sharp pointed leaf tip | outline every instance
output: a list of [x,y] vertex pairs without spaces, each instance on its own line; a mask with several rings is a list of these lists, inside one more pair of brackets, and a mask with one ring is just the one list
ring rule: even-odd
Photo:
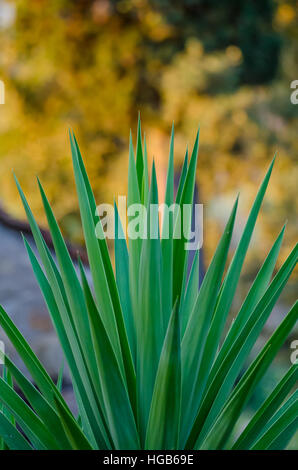
[[271,172],[276,160],[277,154],[278,153],[275,153],[273,158],[272,159],[272,160],[269,166],[269,170],[267,170]]
[[29,242],[23,232],[21,232],[21,233],[22,238],[24,242],[28,247],[30,245]]
[[153,175],[156,176],[156,170],[154,157],[153,156],[152,169],[152,177]]

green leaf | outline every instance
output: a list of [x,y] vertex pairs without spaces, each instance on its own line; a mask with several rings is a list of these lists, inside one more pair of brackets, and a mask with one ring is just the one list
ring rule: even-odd
[[[267,422],[262,431],[262,436],[272,425],[292,404],[297,398],[297,393],[295,392],[290,396],[276,412]],[[296,366],[298,365],[296,364],[295,364]]]
[[88,315],[81,286],[71,259],[56,220],[50,206],[40,182],[38,181],[40,191],[50,230],[62,277],[62,281],[65,288],[75,329],[79,340],[79,344],[90,375],[93,382],[97,387],[98,383],[98,375],[96,369],[96,362],[94,353],[89,347],[91,340],[91,334],[88,319]]
[[157,238],[148,237],[143,240],[140,267],[139,281],[140,291],[138,312],[142,312],[138,316],[136,325],[137,331],[137,375],[138,379],[137,386],[138,416],[141,439],[145,440],[145,434],[157,369],[165,333],[162,312],[161,281],[161,251],[158,226],[158,221],[151,220],[152,209],[154,205],[158,204],[158,197],[155,167],[153,161],[150,193],[147,216],[147,229],[149,234],[152,229],[157,229]]
[[147,449],[165,449],[163,450],[177,449],[179,435],[181,388],[181,367],[179,311],[177,302],[171,316],[161,355],[156,378],[148,422],[145,447]]
[[[42,270],[39,266],[38,262],[35,263],[40,279],[42,279],[44,287],[48,293],[51,291],[54,296],[55,302],[51,302],[54,306],[56,303],[56,316],[51,318],[57,319],[55,325],[61,333],[64,332],[64,344],[62,341],[62,345],[69,343],[70,349],[75,358],[75,362],[80,370],[80,372],[77,376],[77,380],[84,381],[81,388],[81,394],[88,390],[88,399],[84,401],[84,405],[89,412],[81,414],[88,417],[88,421],[95,434],[99,440],[102,434],[100,430],[100,423],[97,422],[98,416],[96,401],[92,389],[78,342],[77,332],[75,330],[73,320],[70,313],[69,307],[65,301],[65,291],[63,285],[63,291],[61,288],[62,281],[58,274],[55,264],[49,255],[49,251],[46,247],[45,243],[35,219],[18,182],[15,176],[16,182],[23,204],[32,232],[35,241],[49,280],[50,289],[46,286],[45,277]],[[46,395],[49,401],[53,401],[52,393],[49,394],[49,388],[40,388]],[[100,439],[99,445],[103,446],[103,441]],[[31,260],[35,258],[32,255],[32,249],[31,251]],[[42,381],[41,386],[44,385]]]
[[237,198],[226,226],[215,253],[203,281],[193,310],[190,315],[186,330],[182,340],[182,347],[181,351],[182,357],[182,404],[183,414],[181,417],[181,443],[183,446],[194,421],[201,393],[198,378],[198,373],[200,364],[203,354],[206,337],[212,317],[218,292],[223,274],[233,230],[238,202]]
[[21,398],[17,394],[13,389],[0,378],[0,400],[11,412],[14,416],[16,420],[21,426],[36,449],[42,450],[51,449],[55,450],[60,448],[56,440],[53,435],[44,424]]
[[187,257],[186,256],[185,243],[188,241],[185,235],[190,233],[192,211],[190,211],[185,215],[185,210],[184,205],[192,205],[193,202],[197,162],[199,143],[199,130],[198,130],[190,162],[182,191],[180,204],[181,220],[183,223],[183,229],[180,237],[175,239],[175,234],[177,234],[179,225],[179,220],[178,213],[175,217],[174,222],[173,259],[173,299],[178,299],[180,301],[183,278],[184,268]]
[[[6,357],[6,364],[11,374],[12,374],[27,400],[30,405],[46,426],[50,429],[55,429],[55,438],[58,444],[64,449],[69,449],[71,448],[61,425],[60,419],[55,410],[51,405],[21,372],[10,359]],[[60,396],[59,402],[63,401]],[[64,411],[69,414],[69,411]]]
[[[173,203],[174,197],[174,125],[173,123],[170,144],[169,159],[167,177],[165,199],[164,214],[162,230],[161,251],[162,249],[162,267],[161,274],[162,290],[163,294],[162,298],[163,306],[164,328],[166,331],[172,310],[173,302],[172,294],[173,288],[173,226],[174,214],[170,209]],[[169,208],[168,223],[168,228],[165,222],[165,214]]]
[[52,392],[54,388],[55,390],[55,385],[34,353],[26,341],[10,319],[2,307],[0,305],[0,324],[3,329],[15,348],[33,377],[35,381],[44,395],[52,398]]
[[242,381],[241,386],[236,387],[236,392],[228,402],[200,447],[195,446],[194,448],[204,450],[208,449],[211,450],[215,450],[223,447],[225,442],[241,411],[241,410],[251,394],[254,387],[258,381],[258,373],[262,365],[263,359],[269,347],[266,347],[251,368],[246,376],[245,380]]
[[198,296],[199,282],[199,256],[200,250],[197,250],[195,253],[189,277],[188,282],[185,289],[185,295],[183,299],[180,312],[181,320],[181,327],[182,337],[184,334],[189,320],[190,314],[193,310],[194,306]]
[[169,206],[173,203],[174,197],[174,124],[173,122],[172,129],[170,143],[169,157],[168,164],[167,177],[166,186],[165,199],[165,203]]
[[[3,372],[2,376],[4,381],[13,389],[14,387],[13,382],[13,378],[11,373],[9,369],[8,371],[7,364],[8,360],[7,355],[6,357],[4,353],[2,360],[3,364]],[[1,404],[0,407],[0,412],[2,412],[6,418],[8,418],[12,425],[15,426],[15,419],[13,415]]]
[[139,193],[142,194],[143,179],[144,171],[144,165],[143,154],[142,145],[141,126],[141,122],[140,115],[139,113],[138,120],[137,140],[136,159],[136,165],[137,177],[138,181]]
[[92,344],[95,352],[98,370],[100,377],[106,416],[109,426],[109,430],[116,448],[125,449],[139,449],[139,443],[135,420],[124,378],[120,368],[110,341],[92,296],[82,265],[80,267],[84,292],[87,305],[92,336]]
[[101,253],[95,231],[95,226],[86,188],[80,166],[77,150],[70,134],[70,139],[74,171],[78,197],[81,217],[84,235],[94,286],[95,293],[104,325],[109,336],[119,362],[121,368],[123,366],[120,343],[115,315],[111,298],[104,266]]
[[[131,238],[129,240],[129,267],[130,287],[130,291],[135,325],[137,321],[138,307],[139,276],[139,267],[142,243],[139,237],[135,239]],[[129,151],[128,183],[128,191],[127,202],[128,208],[135,204],[140,204],[141,202],[140,194],[138,184],[138,178],[137,174],[132,141],[132,137],[130,132]],[[128,224],[132,221],[134,217],[128,214]]]
[[84,435],[78,424],[71,414],[67,413],[65,409],[61,404],[61,402],[54,397],[55,402],[60,418],[62,426],[69,441],[73,450],[93,450],[90,444]]
[[[90,205],[88,199],[88,194],[84,182],[84,178],[81,171],[77,151],[72,138],[70,137],[74,170],[79,202],[81,217],[88,255],[99,312],[115,353],[117,360],[127,382],[128,391],[133,404],[135,395],[135,372],[120,304],[118,293],[116,286],[112,296],[111,295],[107,278],[110,274],[105,272],[105,267],[103,263],[101,252],[98,245]],[[115,304],[111,299],[114,298]],[[111,280],[110,285],[114,282]],[[99,223],[100,228],[102,223]]]
[[110,293],[111,298],[115,312],[116,319],[119,331],[120,340],[121,344],[127,340],[121,336],[124,334],[122,330],[122,319],[120,302],[115,278],[106,240],[106,239],[103,235],[103,230],[102,225],[96,212],[96,203],[83,161],[75,135],[72,133],[73,140],[75,145],[77,158],[87,195],[91,211],[96,229],[102,235],[98,239],[98,243],[100,250]]
[[116,203],[114,203],[115,219],[115,258],[116,278],[123,315],[130,346],[135,364],[136,358],[136,334],[133,313],[130,294],[129,265],[129,258],[127,246],[122,227],[121,222]]
[[149,184],[148,165],[147,148],[146,141],[146,137],[144,134],[144,173],[142,189],[142,195],[141,199],[146,208],[147,207],[149,194]]
[[[2,376],[4,381],[12,388],[13,388],[13,380],[12,376],[10,372],[7,368],[5,364],[5,360],[6,358],[5,354],[0,351],[0,357],[2,364],[3,362],[2,372]],[[14,416],[10,413],[8,409],[1,403],[0,404],[0,412],[9,422],[14,428],[16,424]],[[1,436],[1,433],[0,435],[0,450],[9,450],[9,446]],[[5,421],[4,424],[5,426]]]
[[[38,261],[30,246],[25,239],[25,244],[33,270],[38,282],[48,308],[53,323],[69,365],[75,388],[82,397],[78,402],[81,415],[87,418],[83,426],[91,431],[87,434],[92,442],[97,442],[100,448],[104,448],[108,447],[108,441],[105,435],[104,425],[100,417],[101,413],[97,395],[96,395],[90,380],[78,341],[77,336],[69,317],[68,314],[62,317],[54,296],[50,285],[40,266]],[[51,403],[53,400],[53,386],[50,390],[46,390],[46,397]],[[98,395],[101,390],[97,390]],[[38,379],[36,382],[39,385]]]
[[233,446],[233,449],[249,449],[264,430],[268,422],[272,417],[287,396],[298,379],[298,366],[293,364],[284,377],[278,384],[270,395],[264,402],[239,437]]
[[256,197],[241,238],[226,275],[219,296],[208,335],[204,352],[200,367],[199,375],[199,379],[202,389],[205,387],[211,367],[215,357],[223,331],[228,313],[230,309],[239,280],[240,274],[256,221],[270,178],[275,159],[274,158],[261,185]]
[[57,381],[57,385],[56,383],[57,388],[60,392],[61,394],[63,383],[64,367],[64,361],[62,361],[61,367],[60,367]]
[[232,324],[216,358],[215,362],[213,365],[208,378],[207,386],[208,388],[224,359],[232,347],[234,342],[240,335],[243,329],[253,312],[255,307],[265,292],[271,278],[281,246],[285,230],[285,226],[284,226],[273,245],[270,251],[256,277],[235,319]]
[[186,177],[188,166],[188,148],[186,148],[186,151],[183,164],[181,171],[178,187],[176,196],[176,200],[175,200],[177,204],[180,204],[182,194]]
[[33,450],[30,445],[19,431],[15,427],[5,415],[0,411],[0,434],[9,449],[14,450]]
[[291,331],[297,320],[298,310],[298,300],[293,306],[290,311],[253,362],[241,378],[237,385],[234,389],[227,403],[212,426],[200,448],[208,448],[212,449],[219,448],[223,448],[234,427],[242,409],[248,401],[254,390],[273,360],[276,354]]
[[283,449],[287,445],[291,438],[297,430],[298,420],[298,390],[287,400],[291,402],[289,407],[285,406],[284,410],[268,430],[259,438],[257,442],[253,445],[252,450],[278,450]]
[[296,246],[274,278],[267,290],[254,309],[252,314],[247,321],[239,335],[231,346],[223,359],[221,364],[210,385],[207,389],[193,428],[192,434],[196,435],[197,430],[200,430],[199,438],[196,436],[197,446],[201,442],[220,411],[224,405],[233,385],[258,337],[274,306],[279,296],[287,282],[297,262],[297,256],[298,250]]

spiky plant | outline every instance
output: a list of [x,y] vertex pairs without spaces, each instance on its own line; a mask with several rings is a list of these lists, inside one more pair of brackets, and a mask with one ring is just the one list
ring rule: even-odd
[[[272,162],[258,192],[239,243],[225,273],[225,269],[237,208],[237,199],[203,281],[198,291],[199,249],[195,255],[189,277],[187,273],[188,253],[184,248],[185,239],[172,237],[177,221],[175,213],[170,217],[170,237],[146,238],[129,239],[129,249],[125,239],[121,237],[121,223],[116,209],[115,274],[105,239],[95,235],[95,226],[101,235],[102,227],[96,215],[96,204],[75,136],[71,132],[70,141],[79,206],[92,279],[91,287],[81,264],[79,278],[40,182],[39,187],[54,245],[57,263],[49,251],[18,182],[17,186],[31,227],[41,262],[37,258],[25,239],[25,246],[69,367],[78,408],[78,417],[72,414],[61,393],[61,381],[56,385],[4,310],[0,309],[0,323],[33,378],[34,386],[7,356],[5,376],[0,381],[0,433],[4,448],[19,449],[281,449],[286,447],[297,426],[297,390],[290,395],[297,381],[297,365],[293,365],[258,410],[239,437],[235,439],[233,431],[245,406],[297,321],[298,307],[296,302],[269,340],[243,372],[244,367],[265,323],[297,262],[297,245],[271,281],[284,233],[283,227],[259,271],[236,317],[223,340],[223,332],[239,280],[240,274],[273,166]],[[146,145],[142,141],[139,124],[135,159],[131,138],[129,154],[128,204],[143,203],[148,207],[148,225],[151,205],[159,201],[154,163],[149,186]],[[174,201],[182,207],[193,202],[199,135],[197,135],[190,161],[186,153],[177,193],[174,199],[174,132],[172,132],[169,156],[165,201],[170,206]],[[27,403],[14,391],[12,377],[26,398]],[[184,221],[190,228],[190,216]]]

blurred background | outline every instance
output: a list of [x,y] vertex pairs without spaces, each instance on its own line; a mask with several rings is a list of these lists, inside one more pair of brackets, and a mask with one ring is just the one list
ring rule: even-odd
[[[178,175],[187,144],[192,146],[198,124],[201,128],[197,183],[199,202],[204,204],[204,262],[208,264],[237,193],[241,192],[235,244],[239,236],[257,189],[275,152],[278,157],[246,263],[234,310],[240,305],[261,263],[285,221],[287,228],[278,266],[283,262],[296,241],[297,221],[298,142],[297,138],[298,106],[291,103],[291,82],[298,78],[298,2],[293,0],[280,1],[234,0],[59,0],[0,0],[0,79],[5,83],[5,104],[0,106],[0,204],[11,217],[22,220],[24,216],[12,176],[12,168],[19,178],[40,224],[46,223],[34,176],[41,178],[65,236],[76,244],[82,242],[67,133],[68,127],[72,127],[78,139],[98,202],[112,202],[116,194],[127,194],[128,138],[130,128],[136,141],[137,116],[140,110],[150,158],[156,158],[162,200],[171,126],[175,122],[175,162]],[[34,340],[34,345],[55,373],[58,361],[52,357],[57,348],[48,318],[31,274],[19,235],[0,224],[0,300],[25,334]],[[295,298],[297,270],[293,275],[277,306],[264,334],[268,336],[280,321]],[[274,381],[289,364],[291,339],[251,404],[252,409],[258,405]]]

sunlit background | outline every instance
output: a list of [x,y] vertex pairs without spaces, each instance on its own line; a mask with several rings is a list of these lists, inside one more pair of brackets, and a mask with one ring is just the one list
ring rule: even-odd
[[[28,0],[0,1],[0,79],[5,83],[5,104],[0,106],[0,204],[12,217],[24,219],[24,214],[13,182],[12,169],[16,173],[41,224],[45,221],[35,179],[36,174],[40,177],[66,238],[78,243],[82,240],[67,134],[69,126],[75,130],[98,202],[113,202],[114,195],[125,194],[127,189],[128,139],[130,128],[135,141],[138,111],[142,119],[142,129],[146,134],[150,162],[154,156],[157,166],[162,200],[171,126],[175,122],[175,162],[178,175],[187,144],[192,147],[198,124],[201,128],[197,186],[200,203],[204,203],[204,262],[208,264],[236,195],[240,190],[240,211],[235,239],[239,238],[252,200],[271,160],[276,152],[278,156],[238,293],[238,307],[261,263],[285,221],[287,225],[284,244],[277,266],[284,261],[297,238],[298,125],[298,105],[291,103],[291,82],[298,78],[298,1],[208,0]],[[275,310],[275,316],[267,326],[269,333],[286,312],[295,297],[295,272]],[[257,406],[281,369],[289,366],[289,344],[251,406]],[[2,251],[7,249],[1,237]]]

